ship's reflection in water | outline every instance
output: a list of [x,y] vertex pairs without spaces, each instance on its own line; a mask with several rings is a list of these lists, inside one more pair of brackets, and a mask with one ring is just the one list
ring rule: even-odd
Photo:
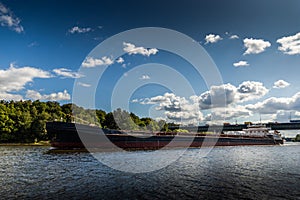
[[[0,166],[0,196],[5,199],[9,198],[22,199],[26,198],[45,199],[62,199],[66,198],[79,199],[243,199],[297,199],[300,195],[300,145],[285,145],[283,146],[255,146],[221,147],[215,148],[205,157],[199,158],[198,149],[189,149],[184,156],[172,164],[158,171],[139,174],[127,173],[114,170],[100,163],[88,153],[45,154],[48,147],[0,147],[0,155],[1,159]],[[111,159],[116,159],[122,154],[110,153]],[[144,156],[143,151],[135,156]]]

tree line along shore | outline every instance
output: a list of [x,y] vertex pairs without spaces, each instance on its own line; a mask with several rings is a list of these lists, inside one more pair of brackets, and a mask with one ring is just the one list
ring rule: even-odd
[[167,127],[177,125],[172,123],[167,123],[163,120],[157,121],[148,117],[142,118],[139,117],[133,113],[130,113],[124,110],[118,109],[112,112],[107,113],[103,110],[91,109],[85,109],[74,104],[70,103],[61,105],[57,102],[50,101],[46,102],[26,100],[27,101],[6,101],[2,100],[0,103],[0,143],[35,143],[41,141],[48,141],[52,138],[47,134],[46,127],[46,122],[53,121],[74,122],[85,124],[92,124],[97,125],[103,128],[114,129],[140,130],[157,131],[169,131]]
[[[187,130],[179,129],[179,125],[174,123],[166,123],[166,121],[162,120],[157,121],[148,117],[141,118],[133,113],[130,113],[120,108],[108,113],[102,110],[94,109],[85,109],[74,104],[70,103],[61,105],[57,102],[51,101],[46,102],[26,100],[27,101],[8,101],[0,100],[0,144],[12,143],[17,144],[29,143],[37,145],[47,145],[47,141],[51,140],[51,136],[47,134],[46,127],[46,122],[56,121],[69,122],[74,122],[84,124],[96,125],[102,128],[113,129],[119,130],[120,129],[142,131],[159,132],[157,131],[171,132],[169,127],[178,127],[178,129],[172,131],[173,132],[188,132]],[[296,137],[291,139],[291,141],[300,141],[300,133]]]

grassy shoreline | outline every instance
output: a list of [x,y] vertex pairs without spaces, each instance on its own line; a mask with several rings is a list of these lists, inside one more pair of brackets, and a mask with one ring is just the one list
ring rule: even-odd
[[50,146],[50,144],[51,146],[50,141],[38,141],[40,142],[28,143],[0,143],[0,146]]

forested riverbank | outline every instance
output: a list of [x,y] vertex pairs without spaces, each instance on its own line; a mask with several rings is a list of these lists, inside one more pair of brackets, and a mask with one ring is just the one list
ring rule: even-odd
[[76,105],[70,103],[68,104],[61,105],[57,102],[50,101],[46,102],[26,100],[28,101],[6,101],[2,100],[0,103],[0,143],[32,143],[40,141],[46,141],[52,139],[47,135],[46,126],[46,121],[53,121],[74,122],[88,124],[94,124],[104,128],[115,129],[120,129],[119,124],[122,129],[137,130],[148,130],[155,131],[162,130],[167,131],[168,125],[163,120],[157,121],[147,117],[145,118],[140,118],[133,113],[129,113],[126,111],[119,109],[107,113],[102,110],[85,109]]

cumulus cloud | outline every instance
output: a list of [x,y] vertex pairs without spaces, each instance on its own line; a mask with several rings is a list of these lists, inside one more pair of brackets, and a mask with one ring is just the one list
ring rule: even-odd
[[158,49],[154,48],[146,49],[148,48],[141,47],[137,47],[133,44],[124,42],[123,44],[124,46],[123,50],[130,55],[133,54],[138,54],[146,56],[155,55],[158,51]]
[[264,52],[266,48],[270,47],[271,45],[272,44],[268,41],[263,41],[265,40],[261,39],[246,38],[242,41],[244,42],[244,46],[246,49],[244,55],[249,54],[258,54]]
[[[260,98],[264,96],[268,91],[268,90],[262,83],[253,81],[244,81],[237,87],[229,83],[217,86],[212,86],[208,91],[204,92],[198,96],[196,95],[191,96],[188,98],[178,96],[172,93],[166,93],[163,95],[159,95],[154,97],[142,99],[135,99],[130,102],[135,103],[151,105],[157,105],[155,110],[163,111],[168,119],[174,120],[176,121],[180,119],[183,120],[202,120],[206,121],[230,119],[234,118],[250,116],[253,112],[244,106],[237,104],[244,102]],[[209,110],[213,109],[214,113],[203,116],[203,113],[201,111]]]
[[5,27],[9,27],[12,30],[18,33],[20,33],[24,32],[24,29],[22,25],[20,24],[21,20],[17,17],[14,14],[10,9],[5,6],[0,2],[0,22],[1,26]]
[[300,54],[300,32],[296,34],[291,36],[283,37],[277,40],[277,44],[278,42],[281,46],[278,47],[278,51],[279,50],[286,54],[291,55]]
[[275,82],[274,83],[273,88],[284,88],[289,86],[291,84],[283,80],[279,80]]
[[125,60],[121,57],[119,57],[116,61],[117,63],[122,64],[124,61]]
[[239,86],[237,89],[238,94],[238,98],[240,102],[250,101],[251,100],[258,99],[266,95],[269,91],[261,82],[251,81],[246,81],[239,85]]
[[209,91],[207,91],[203,93],[198,97],[199,105],[201,109],[207,109],[215,107],[224,107],[228,104],[235,102],[236,94],[236,87],[228,83],[229,84],[226,84],[218,86],[212,86]]
[[186,99],[187,98],[176,96],[175,94],[171,93],[166,93],[163,95],[161,95],[150,98],[140,99],[141,100],[135,99],[131,101],[132,103],[149,104],[157,104],[156,110],[163,111],[168,119],[178,121],[185,121],[188,123],[193,121],[202,119],[203,117],[202,113],[199,111],[199,107],[197,103],[191,101]]
[[211,43],[215,43],[223,39],[224,38],[222,38],[218,35],[212,34],[208,34],[210,35],[206,35],[205,40],[206,41],[205,44]]
[[149,80],[151,78],[147,75],[143,75],[138,79],[145,80]]
[[300,111],[300,92],[297,93],[291,97],[271,97],[261,102],[258,102],[254,104],[250,104],[246,106],[246,108],[252,111],[261,113],[262,114],[273,114],[280,110],[291,111]]
[[249,66],[249,65],[247,61],[240,61],[232,64],[234,65],[232,66],[239,67]]
[[237,87],[229,83],[217,86],[212,86],[209,91],[203,92],[200,96],[196,97],[194,96],[190,97],[199,102],[200,109],[207,109],[221,107],[225,107],[231,104],[244,102],[252,100],[261,98],[262,97],[268,93],[268,90],[262,83],[253,81],[247,81],[243,82]]
[[81,27],[75,26],[73,27],[67,31],[72,34],[77,33],[86,33],[92,31],[92,29],[88,27]]
[[54,69],[53,72],[60,76],[67,78],[78,78],[83,77],[83,75],[77,72],[74,72],[69,69],[63,68],[56,68],[58,69]]
[[225,112],[222,110],[213,112],[221,118],[226,119],[235,119],[239,118],[252,116],[252,112],[245,108],[245,106],[240,105],[236,105],[234,106],[226,107]]
[[[172,93],[166,93],[163,95],[142,99],[135,99],[130,102],[134,103],[156,105],[156,110],[164,112],[165,117],[169,120],[177,121],[182,123],[187,122],[198,122],[200,121],[208,123],[222,123],[226,120],[229,120],[241,118],[247,118],[255,113],[263,114],[273,120],[280,121],[284,121],[283,119],[287,120],[290,113],[293,113],[293,116],[300,116],[300,91],[291,97],[271,97],[259,102],[252,104],[239,104],[241,103],[255,99],[259,99],[269,92],[268,90],[262,83],[253,81],[246,81],[237,86],[226,84],[212,87],[207,91],[198,96],[195,95],[188,98],[178,96]],[[222,102],[218,102],[218,98],[225,95],[226,99],[226,106],[222,106]],[[217,99],[216,102],[212,102],[212,97]],[[208,113],[209,109],[213,109],[212,112]],[[205,116],[202,112],[206,113]]]
[[298,94],[298,95],[291,98],[280,98],[272,97],[265,100],[261,102],[259,102],[255,104],[250,104],[246,106],[246,108],[252,111],[261,113],[262,114],[271,114],[275,113],[279,110],[287,110],[292,109],[293,106],[290,104],[296,101],[300,98],[298,97],[300,94]]
[[138,99],[135,99],[131,100],[131,103],[138,103],[140,101]]
[[84,87],[91,87],[91,85],[86,83],[78,82],[78,85]]
[[17,94],[13,94],[1,91],[0,92],[0,99],[3,100],[9,101],[10,100],[19,101],[23,99],[22,95]]
[[35,41],[27,45],[29,48],[34,47],[40,46],[39,45],[39,43]]
[[22,89],[24,89],[25,85],[31,82],[33,82],[33,79],[38,78],[50,78],[51,76],[49,72],[39,69],[31,67],[26,67],[16,68],[12,63],[9,68],[5,70],[0,70],[0,92],[7,92],[18,91]]
[[39,92],[32,90],[28,90],[26,94],[26,98],[34,100],[40,100],[55,101],[70,100],[71,98],[69,93],[65,90],[62,92],[47,94],[40,94]]
[[110,58],[106,56],[105,56],[101,58],[100,59],[91,57],[87,57],[82,64],[82,66],[88,68],[92,68],[98,66],[107,66],[113,64],[113,60]]
[[239,36],[237,35],[232,35],[228,38],[231,39],[239,39]]
[[161,95],[150,98],[144,98],[146,99],[139,101],[143,104],[158,104],[157,110],[165,110],[172,111],[176,110],[177,111],[181,110],[181,106],[185,105],[183,104],[188,104],[188,101],[183,97],[176,96],[174,93],[165,93],[162,97]]
[[20,100],[24,98],[20,95],[15,93],[25,88],[26,85],[33,82],[34,79],[39,78],[49,78],[52,76],[49,72],[39,69],[27,66],[28,67],[15,68],[14,64],[10,64],[9,68],[5,70],[0,70],[0,99],[9,100]]
[[197,122],[203,120],[203,115],[199,110],[198,112],[182,111],[176,112],[166,111],[165,113],[166,117],[170,120],[179,121],[187,121],[188,123]]
[[212,121],[215,123],[222,124],[227,120],[240,118],[252,116],[253,115],[252,112],[245,108],[245,106],[239,105],[233,105],[235,106],[230,106],[226,108],[215,108],[212,113],[205,115],[204,120],[204,121],[208,122]]

